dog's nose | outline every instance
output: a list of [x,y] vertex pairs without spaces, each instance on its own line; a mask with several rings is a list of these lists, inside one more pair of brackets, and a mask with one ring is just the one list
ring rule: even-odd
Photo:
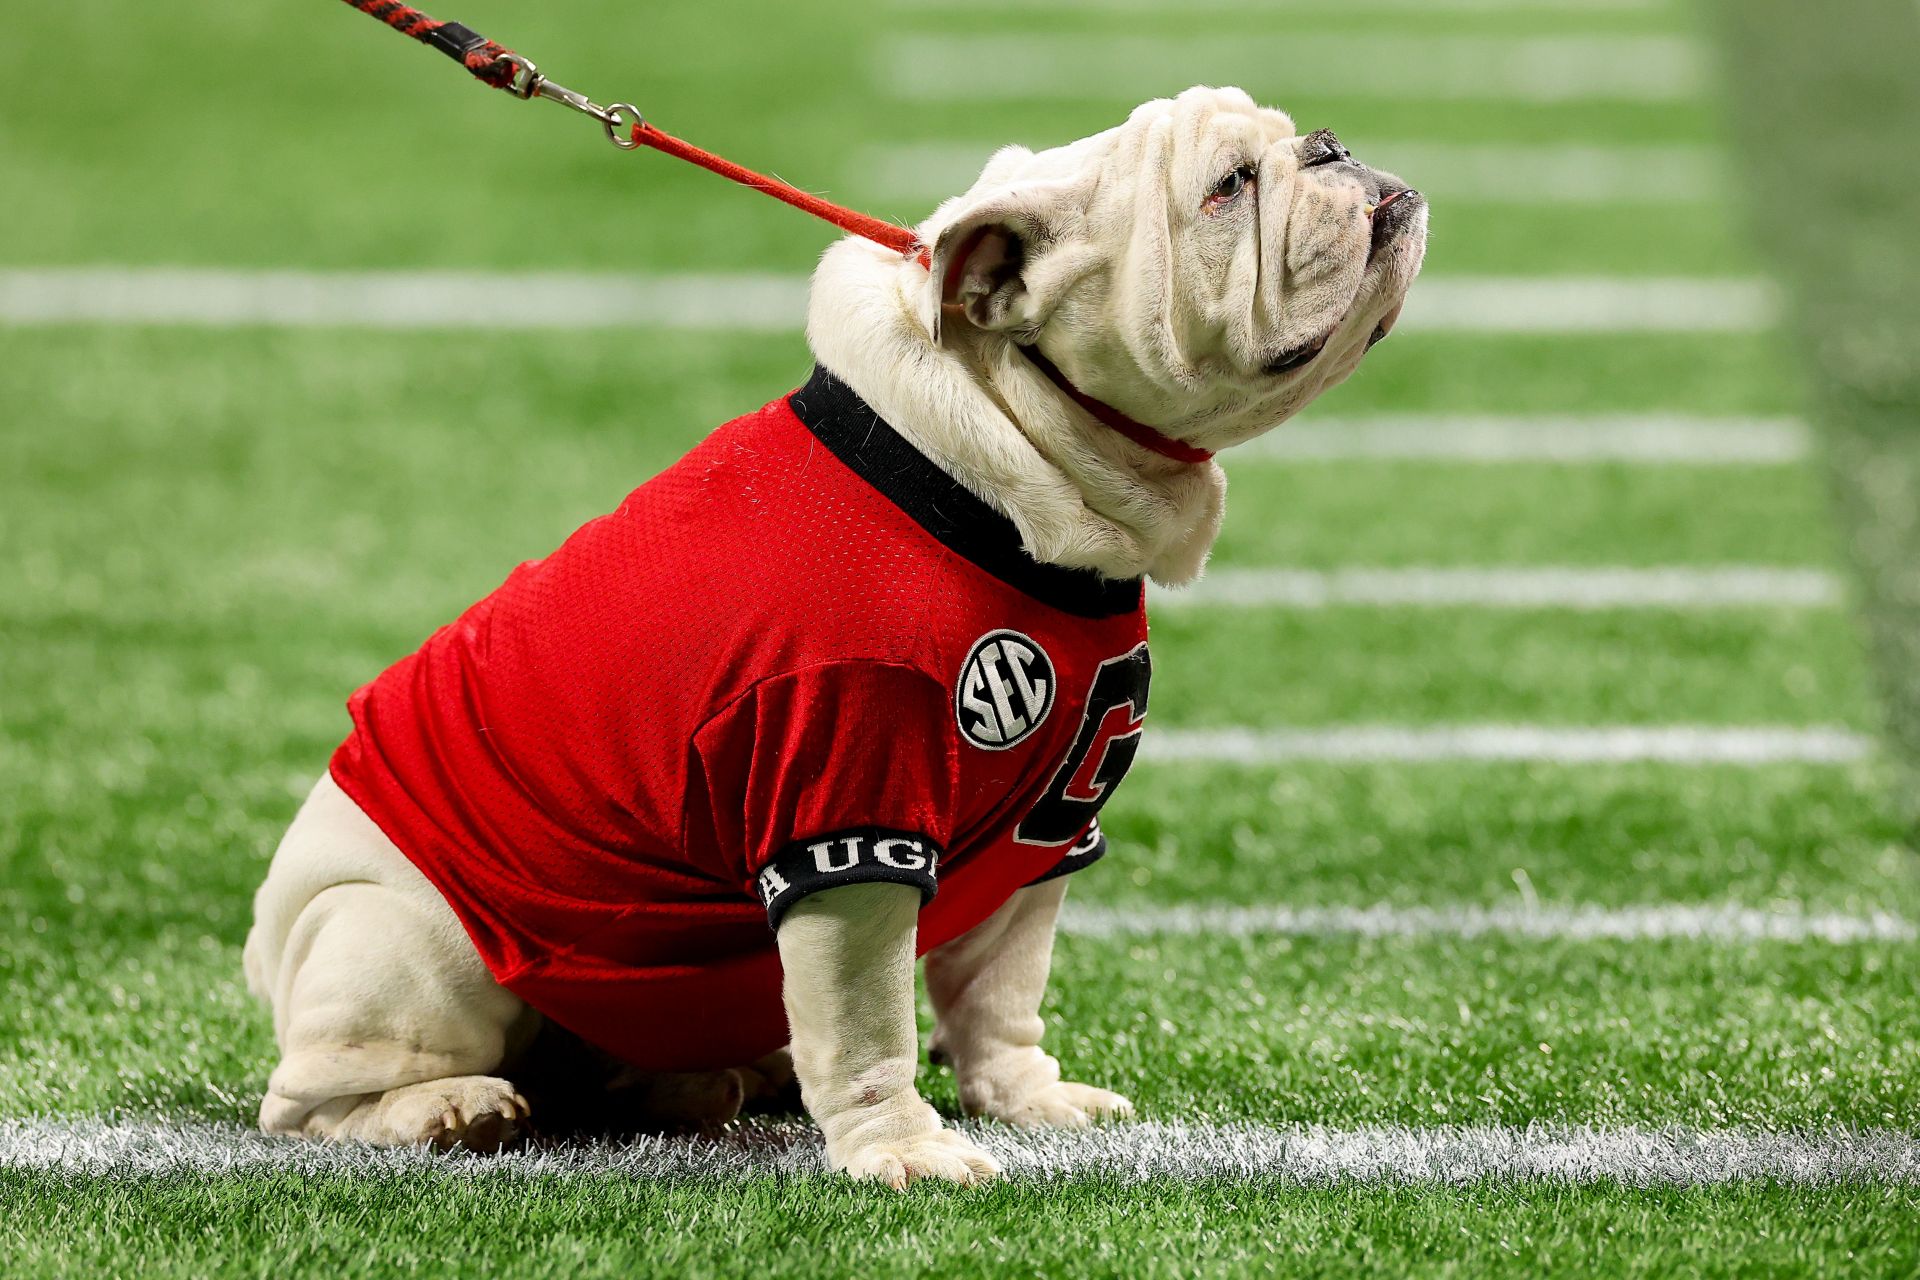
[[1366,209],[1371,222],[1371,253],[1376,253],[1411,223],[1424,199],[1418,191],[1395,179],[1387,178],[1383,174],[1378,195]]

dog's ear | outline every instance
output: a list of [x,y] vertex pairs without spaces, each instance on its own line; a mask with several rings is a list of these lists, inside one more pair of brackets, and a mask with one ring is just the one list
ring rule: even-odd
[[1007,217],[1003,211],[992,210],[943,230],[934,247],[932,270],[942,312],[958,312],[977,328],[995,332],[1030,322],[1030,295],[1023,274],[1030,246],[1036,239],[1034,227],[1026,220]]
[[974,201],[940,226],[931,246],[929,332],[938,343],[943,321],[961,319],[981,330],[996,332],[1032,328],[1043,323],[1055,289],[1034,279],[1034,266],[1058,241],[1064,216],[1077,204],[1075,184],[1050,181],[1004,187]]

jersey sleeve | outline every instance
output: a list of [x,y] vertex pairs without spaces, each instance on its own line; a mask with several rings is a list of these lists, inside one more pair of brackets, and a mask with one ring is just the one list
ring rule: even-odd
[[957,731],[944,687],[912,666],[875,661],[851,661],[818,665],[763,680],[702,728],[693,741],[698,767],[704,772],[710,811],[728,863],[765,907],[773,929],[798,900],[821,890],[865,881],[910,884],[929,902],[937,890],[939,865],[951,838],[957,787]]
[[1085,830],[1063,854],[1060,860],[1052,869],[1028,882],[1029,887],[1085,869],[1107,853],[1107,842],[1096,818],[1090,820]]

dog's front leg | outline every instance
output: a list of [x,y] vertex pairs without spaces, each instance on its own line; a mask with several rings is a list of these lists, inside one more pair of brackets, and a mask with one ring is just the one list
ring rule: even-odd
[[792,1036],[792,1057],[806,1107],[824,1132],[830,1166],[859,1178],[873,1178],[899,1188],[927,1176],[970,1185],[998,1174],[999,1166],[963,1134],[944,1127],[938,1114],[919,1095],[914,1081],[918,1059],[914,991],[915,935],[921,896],[917,887],[887,883],[862,883],[819,891],[793,905],[779,925],[777,940],[785,975],[783,993]]
[[1053,1126],[1084,1127],[1098,1120],[1131,1116],[1131,1101],[1106,1089],[1061,1080],[1059,1063],[1039,1046],[1045,1026],[1039,1010],[1048,980],[1056,918],[1065,894],[1064,876],[1019,890],[996,913],[973,930],[930,952],[926,959],[928,986],[936,1017],[931,1051],[954,1067],[961,1104],[968,1114],[988,1117],[1021,1127]]

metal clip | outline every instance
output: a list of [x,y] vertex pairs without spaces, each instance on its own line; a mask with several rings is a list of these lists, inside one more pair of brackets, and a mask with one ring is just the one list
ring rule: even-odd
[[631,139],[631,127],[644,123],[644,117],[632,104],[618,103],[602,108],[584,95],[561,86],[539,72],[534,63],[518,54],[507,54],[507,58],[516,66],[517,72],[508,89],[522,99],[544,98],[561,104],[599,121],[609,140],[622,150],[636,149],[640,144]]
[[514,79],[505,87],[507,91],[524,100],[533,96],[540,81],[544,78],[539,73],[535,64],[518,54],[507,51],[501,59],[511,64],[516,68]]

